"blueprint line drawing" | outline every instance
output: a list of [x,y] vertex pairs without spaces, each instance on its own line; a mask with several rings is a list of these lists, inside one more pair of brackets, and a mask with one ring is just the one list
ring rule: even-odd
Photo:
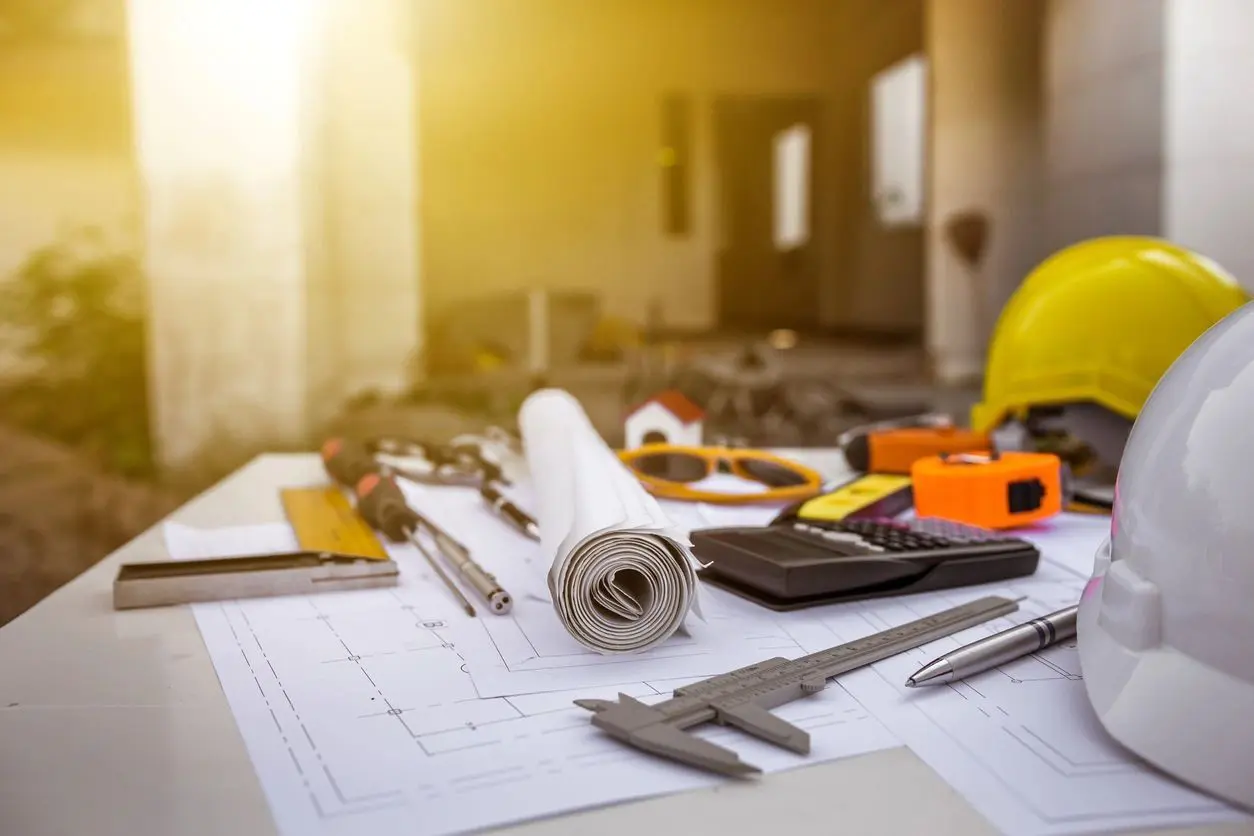
[[[596,732],[573,701],[576,697],[630,695],[646,701],[660,699],[697,677],[652,680],[605,688],[480,699],[448,632],[455,611],[434,594],[425,602],[388,590],[199,605],[193,609],[283,833],[451,833],[639,797],[713,785],[718,779],[638,755]],[[814,753],[806,759],[765,746],[753,755],[771,770],[896,746],[896,740],[846,692],[833,688],[789,716],[814,736]]]
[[[394,589],[196,605],[193,612],[282,834],[336,836],[455,833],[660,794],[712,786],[722,779],[635,752],[596,732],[574,698],[614,699],[621,692],[646,702],[667,698],[675,688],[707,676],[700,671],[668,672],[668,665],[689,664],[684,637],[676,638],[676,657],[638,660],[631,670],[566,653],[557,636],[520,606],[518,618],[467,619],[430,579],[416,554],[396,550],[403,581]],[[936,655],[1013,624],[1076,602],[1101,531],[1077,523],[1054,542],[1047,531],[1033,536],[1045,554],[1035,575],[1006,583],[825,607],[794,613],[769,613],[731,596],[710,595],[706,623],[721,635],[696,639],[715,659],[728,645],[760,643],[749,661],[814,652],[990,594],[1024,598],[1019,612],[845,675],[819,693],[775,710],[811,733],[812,754],[803,758],[720,726],[699,732],[770,772],[907,744],[993,824],[1012,836],[1057,836],[1130,827],[1178,826],[1242,819],[1242,814],[1163,777],[1126,754],[1104,735],[1088,705],[1073,643],[1056,646],[953,685],[906,690],[904,679]],[[264,531],[255,528],[166,536],[174,559],[261,550]],[[543,676],[546,687],[495,696],[480,693],[495,664],[507,677]]]
[[[766,611],[703,585],[698,589],[701,617],[689,616],[680,631],[663,643],[643,653],[628,655],[601,655],[581,645],[564,628],[550,600],[537,593],[546,572],[538,565],[538,546],[495,518],[475,491],[407,485],[406,494],[418,507],[442,520],[447,529],[490,567],[505,588],[515,592],[514,610],[507,616],[484,619],[452,619],[450,628],[453,640],[466,650],[466,668],[482,698],[639,681],[643,664],[652,677],[711,676],[776,655],[797,654],[801,648]],[[667,508],[682,531],[704,523],[697,507]],[[514,486],[512,496],[525,506],[533,502],[524,486]]]
[[[1087,577],[1069,561],[1051,561],[1047,547],[1039,569],[1031,578],[978,588],[983,594],[1028,595],[1019,612],[892,658],[843,678],[845,688],[1005,833],[1027,836],[1086,833],[1141,826],[1154,827],[1240,820],[1244,817],[1230,807],[1170,780],[1121,749],[1101,728],[1088,703],[1074,641],[1063,643],[956,683],[910,690],[903,683],[917,668],[949,650],[1028,619],[1071,605],[1078,599]],[[973,590],[963,589],[906,597],[884,604],[859,603],[822,617],[835,640],[889,627],[968,600]]]
[[801,655],[803,649],[779,621],[747,610],[750,606],[719,590],[704,590],[702,620],[693,619],[682,632],[658,647],[637,655],[603,655],[584,649],[566,633],[549,603],[520,600],[511,616],[488,619],[455,619],[449,631],[458,645],[468,650],[466,668],[480,696],[488,697],[638,682],[646,670],[649,677],[708,677],[774,656]]

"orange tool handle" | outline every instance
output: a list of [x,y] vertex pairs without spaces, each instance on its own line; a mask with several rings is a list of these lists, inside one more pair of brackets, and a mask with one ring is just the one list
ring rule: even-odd
[[989,450],[991,440],[984,434],[957,427],[913,427],[871,432],[856,436],[847,444],[844,453],[851,467],[862,472],[886,474],[911,475],[913,464],[921,459],[947,454],[953,454]]

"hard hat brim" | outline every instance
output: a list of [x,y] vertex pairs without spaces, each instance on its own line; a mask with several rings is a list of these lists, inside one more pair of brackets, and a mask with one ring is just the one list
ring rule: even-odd
[[1157,768],[1188,785],[1237,806],[1254,812],[1254,728],[1249,719],[1254,702],[1254,684],[1243,682],[1164,645],[1137,652],[1118,642],[1101,624],[1101,590],[1082,599],[1077,620],[1077,644],[1085,686],[1094,709],[1104,728],[1116,741]]

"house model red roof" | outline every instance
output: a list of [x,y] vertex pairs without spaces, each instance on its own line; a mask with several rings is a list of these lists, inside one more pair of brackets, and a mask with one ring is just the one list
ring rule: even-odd
[[660,405],[677,417],[683,424],[688,425],[704,418],[704,411],[690,400],[682,393],[677,390],[667,390],[636,405],[628,411],[628,418],[645,407],[655,403]]

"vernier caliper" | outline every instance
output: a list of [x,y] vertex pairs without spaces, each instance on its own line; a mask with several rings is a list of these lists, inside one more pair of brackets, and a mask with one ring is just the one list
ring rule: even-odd
[[674,690],[673,697],[651,706],[620,693],[618,700],[578,699],[575,704],[593,712],[592,724],[625,744],[680,762],[727,775],[740,776],[759,773],[758,767],[742,762],[734,752],[691,735],[685,730],[707,722],[736,727],[747,733],[801,755],[810,753],[810,734],[770,713],[770,709],[823,690],[828,679],[1018,610],[1018,600],[990,596],[867,637],[792,660],[774,658]]

